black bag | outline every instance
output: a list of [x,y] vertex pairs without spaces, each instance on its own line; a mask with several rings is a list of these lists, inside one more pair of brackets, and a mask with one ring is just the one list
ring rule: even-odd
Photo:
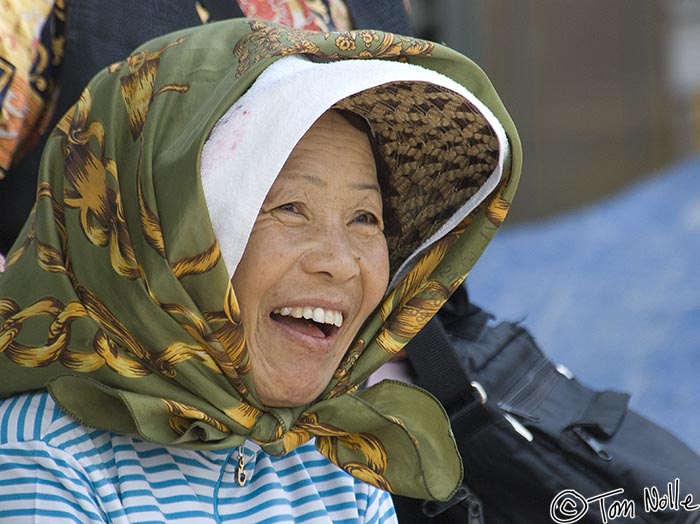
[[417,384],[433,393],[446,407],[464,463],[465,483],[451,500],[445,503],[394,497],[400,524],[434,523],[536,524],[557,523],[622,523],[687,524],[700,522],[700,456],[667,431],[627,408],[628,395],[612,391],[595,391],[577,382],[568,370],[549,361],[525,329],[515,323],[490,324],[490,315],[469,303],[465,290],[461,290],[406,348]]

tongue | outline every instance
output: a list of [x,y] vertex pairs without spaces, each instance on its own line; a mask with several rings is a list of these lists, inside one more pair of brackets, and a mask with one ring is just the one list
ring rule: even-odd
[[305,335],[318,338],[325,338],[325,334],[316,323],[311,320],[303,319],[298,319],[293,317],[274,315],[272,319]]

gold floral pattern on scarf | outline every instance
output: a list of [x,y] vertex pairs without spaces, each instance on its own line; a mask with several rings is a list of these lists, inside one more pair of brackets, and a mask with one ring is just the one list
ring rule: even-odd
[[165,242],[159,218],[149,207],[144,196],[142,171],[143,167],[142,161],[143,151],[141,146],[138,163],[136,185],[137,183],[137,197],[142,226],[144,237],[149,246],[157,252],[162,258],[166,259],[167,255],[165,247]]
[[[293,29],[265,21],[252,20],[248,22],[252,32],[240,39],[234,47],[233,54],[239,60],[235,76],[240,77],[261,61],[266,59],[296,54],[312,55],[327,59],[350,58],[381,58],[404,59],[411,56],[431,56],[436,45],[431,42],[374,30],[365,30],[349,31],[341,33],[308,31]],[[332,41],[336,52],[327,51],[329,41]],[[358,52],[358,46],[364,47]]]
[[507,189],[510,173],[507,173],[503,180],[494,193],[493,198],[489,201],[485,212],[488,219],[494,226],[499,227],[502,225],[510,209],[511,205],[508,199],[504,197],[504,191]]
[[231,361],[237,369],[242,369],[247,373],[250,369],[245,350],[245,341],[242,328],[240,306],[238,302],[231,282],[229,282],[226,293],[224,307],[224,311],[225,321],[219,329],[217,333],[218,337],[225,341],[224,346]]
[[247,403],[242,403],[232,408],[224,409],[223,412],[238,424],[247,429],[251,429],[262,414],[261,411]]
[[[102,330],[98,330],[93,340],[92,348],[94,352],[79,352],[68,349],[71,339],[71,324],[78,319],[88,317],[89,313],[80,302],[71,302],[65,304],[53,297],[48,297],[38,301],[26,308],[20,310],[17,304],[8,299],[0,300],[0,316],[5,318],[4,329],[0,338],[0,353],[4,352],[11,361],[18,365],[28,367],[43,367],[55,362],[59,362],[68,369],[79,372],[92,372],[105,365],[121,375],[136,378],[148,375],[150,371],[140,362],[129,356],[119,352],[117,346],[106,336]],[[22,330],[24,322],[48,315],[52,320],[49,329],[49,337],[45,344],[37,346],[27,346],[19,343],[15,340]]]
[[176,40],[155,51],[150,52],[142,50],[126,58],[124,62],[118,62],[109,66],[109,73],[119,72],[125,62],[128,67],[129,73],[120,78],[122,93],[129,116],[129,126],[133,139],[136,140],[141,134],[152,102],[159,94],[170,91],[185,92],[189,90],[189,85],[167,84],[155,91],[155,83],[161,56],[165,51],[184,42],[187,37],[181,37]]
[[250,20],[249,24],[252,32],[237,42],[233,49],[233,53],[239,62],[236,72],[237,77],[242,76],[252,67],[264,59],[279,56],[285,56],[293,54],[316,54],[320,52],[319,46],[307,37],[315,33],[294,29],[259,20]]
[[[168,345],[161,352],[154,354],[147,352],[143,347],[95,295],[82,286],[78,286],[82,301],[65,304],[53,297],[46,297],[23,309],[10,299],[0,300],[0,317],[4,317],[2,336],[0,340],[0,353],[6,352],[9,359],[16,364],[29,367],[42,367],[58,361],[73,371],[92,372],[105,365],[121,376],[133,378],[144,377],[155,371],[164,376],[174,377],[176,364],[195,358],[214,372],[220,373],[220,369],[209,354],[198,344],[190,344],[179,341]],[[98,318],[101,325],[119,337],[127,347],[127,352],[101,329],[97,330],[92,343],[93,353],[76,352],[68,349],[71,339],[71,324],[77,319],[88,317]],[[15,341],[26,321],[46,315],[52,318],[47,343],[40,346],[25,346]]]
[[[149,246],[155,250],[161,257],[167,258],[164,238],[159,218],[149,207],[143,192],[142,161],[140,156],[138,165],[137,178],[137,197],[141,219],[141,223],[144,237]],[[206,251],[187,257],[185,257],[169,264],[174,275],[179,279],[189,276],[202,274],[211,270],[221,259],[220,247],[215,240]]]
[[220,249],[217,242],[213,242],[209,248],[205,251],[192,256],[181,259],[171,264],[171,268],[175,276],[179,279],[188,276],[202,274],[211,270],[219,261],[221,257]]
[[240,319],[240,307],[238,303],[230,281],[229,280],[224,301],[224,310],[216,312],[206,312],[205,317],[213,331],[206,338],[207,349],[216,361],[220,369],[237,390],[245,397],[249,394],[248,388],[241,379],[241,375],[250,373],[252,367],[247,355],[244,336]]
[[[343,470],[359,479],[371,484],[384,490],[391,491],[391,485],[385,475],[388,462],[387,450],[378,438],[368,433],[350,433],[330,424],[320,422],[317,414],[312,412],[306,412],[298,419],[290,431],[282,436],[285,450],[291,450],[315,436],[318,450],[332,462],[341,466]],[[362,461],[341,459],[341,448],[345,448],[359,457]]]
[[175,366],[180,363],[192,359],[196,359],[212,370],[218,372],[219,368],[210,356],[201,346],[180,341],[174,342],[168,345],[159,352],[149,352],[134,335],[109,309],[95,294],[82,285],[78,285],[76,289],[79,294],[81,301],[86,307],[91,317],[117,337],[122,344],[113,346],[113,353],[122,352],[121,345],[125,346],[126,354],[135,356],[141,362],[146,363],[147,369],[156,371],[171,378],[176,376]]
[[168,421],[170,428],[177,434],[182,435],[186,433],[192,425],[192,421],[200,421],[214,428],[221,433],[228,433],[231,431],[225,425],[198,409],[194,408],[173,400],[161,399],[166,406],[170,414]]
[[359,388],[359,383],[353,387],[350,383],[351,372],[355,364],[360,357],[365,347],[365,341],[359,337],[347,352],[334,374],[333,378],[336,382],[336,384],[328,395],[328,398],[334,398],[349,391],[349,390]]
[[449,247],[459,235],[451,234],[444,237],[433,245],[421,258],[409,272],[400,284],[393,290],[381,306],[380,311],[385,321],[377,336],[377,345],[390,355],[396,355],[415,334],[422,329],[446,301],[463,280],[459,279],[446,283],[428,278],[443,259]]
[[[86,316],[85,310],[78,304],[74,303],[65,305],[59,300],[53,297],[47,297],[37,301],[22,310],[14,300],[8,298],[0,300],[0,316],[5,317],[2,334],[0,338],[0,353],[4,353],[10,361],[22,366],[37,367],[45,366],[60,359],[70,341],[71,325],[74,319]],[[24,345],[16,341],[26,322],[34,318],[48,316],[51,320],[49,327],[49,332],[46,343],[35,346]]]
[[[38,184],[36,203],[30,214],[29,221],[30,226],[27,235],[22,242],[10,255],[6,261],[6,269],[11,266],[22,257],[32,244],[36,242],[37,262],[44,271],[58,272],[68,274],[68,268],[69,258],[66,244],[64,208],[54,197],[51,192],[51,185],[47,182],[43,181]],[[44,199],[48,200],[52,210],[58,236],[62,246],[62,251],[36,240],[36,206],[41,204]]]
[[[112,267],[121,276],[132,279],[140,275],[128,234],[119,192],[114,189],[118,181],[117,164],[113,159],[107,157],[105,151],[105,132],[103,124],[96,120],[88,121],[93,100],[90,91],[85,89],[78,103],[73,108],[59,123],[54,134],[62,138],[61,147],[65,161],[65,171],[66,185],[64,189],[64,202],[66,206],[79,209],[79,219],[83,232],[92,244],[100,247],[109,246]],[[93,150],[93,144],[97,145],[98,151]]]
[[132,378],[138,378],[147,376],[151,374],[151,370],[146,367],[143,363],[122,350],[104,331],[100,329],[96,333],[93,344],[95,355],[100,357],[100,360],[91,359],[89,353],[73,353],[74,361],[71,367],[72,371],[87,372],[98,369],[103,364],[107,365],[114,372],[122,376]]

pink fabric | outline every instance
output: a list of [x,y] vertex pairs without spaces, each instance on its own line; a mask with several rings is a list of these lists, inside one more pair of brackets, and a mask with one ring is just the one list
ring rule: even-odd
[[396,380],[407,383],[413,383],[411,376],[410,367],[407,360],[399,360],[395,361],[390,361],[386,363],[368,378],[367,385],[369,387],[385,379]]
[[315,0],[238,0],[239,5],[247,17],[264,19],[280,24],[301,29],[327,31],[348,31],[352,29],[350,17],[344,0],[329,0],[325,1]]

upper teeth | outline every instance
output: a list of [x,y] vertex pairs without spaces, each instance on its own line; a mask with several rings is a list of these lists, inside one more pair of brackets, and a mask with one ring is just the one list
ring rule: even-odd
[[274,310],[273,313],[283,316],[290,316],[294,318],[301,318],[313,320],[314,322],[334,325],[341,328],[343,321],[343,317],[341,312],[332,310],[328,310],[320,307],[313,308],[308,306],[304,307],[284,307]]

